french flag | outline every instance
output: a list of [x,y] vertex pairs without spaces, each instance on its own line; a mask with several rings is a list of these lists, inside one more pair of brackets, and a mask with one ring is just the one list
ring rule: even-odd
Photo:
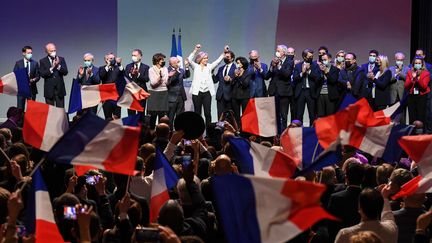
[[111,172],[129,175],[134,175],[134,171],[135,167],[138,149],[141,127],[123,126],[113,122],[109,122],[89,112],[87,112],[74,126],[67,131],[46,155],[47,160],[62,163],[77,165],[91,166],[100,169]]
[[87,108],[95,106],[104,101],[109,100],[117,100],[119,98],[115,82],[111,84],[89,85],[80,85],[76,79],[73,79],[72,87],[68,112],[69,114]]
[[29,233],[35,233],[35,243],[54,242],[64,242],[64,241],[57,226],[55,221],[50,198],[47,188],[43,180],[42,174],[38,168],[32,178],[33,182],[32,184],[33,190],[29,194],[28,200],[27,219],[26,227]]
[[31,100],[27,100],[27,110],[24,116],[23,133],[23,137],[25,142],[30,145],[43,151],[49,151],[53,146],[67,130],[69,126],[67,116],[64,109]]
[[137,84],[134,82],[128,82],[125,87],[123,93],[117,102],[117,105],[128,109],[142,112],[145,110],[144,109],[140,103],[139,101],[147,98],[151,95],[148,93]]
[[150,222],[156,222],[161,208],[170,198],[169,197],[168,191],[174,187],[179,179],[173,169],[164,155],[158,148],[156,153],[152,185],[151,191],[150,208]]
[[22,68],[8,74],[7,74],[0,78],[0,93],[9,94],[7,95],[15,96],[19,96],[29,98],[31,97],[30,84],[29,78],[27,72],[26,68]]
[[336,218],[325,211],[320,205],[320,198],[325,189],[324,185],[303,181],[296,181],[288,179],[276,178],[268,178],[253,176],[244,176],[231,174],[227,175],[214,177],[213,184],[213,191],[215,198],[216,209],[220,214],[221,223],[227,239],[230,243],[239,242],[285,242],[293,238],[319,221],[323,219],[328,219],[335,220]]
[[277,135],[278,128],[277,125],[277,119],[276,110],[275,97],[260,97],[258,98],[253,98],[249,100],[245,110],[241,118],[242,127],[242,131],[264,137],[271,137]]
[[432,135],[418,135],[414,136],[405,136],[399,139],[399,144],[412,159],[416,162],[418,166],[419,176],[416,177],[402,186],[401,190],[393,196],[394,199],[402,197],[408,196],[415,193],[428,193],[432,192],[432,168],[431,164],[432,154]]
[[300,161],[299,159],[290,156],[284,153],[254,142],[249,142],[245,139],[232,137],[227,139],[232,147],[235,156],[237,160],[237,165],[239,168],[240,173],[268,177],[277,177],[288,178],[293,175]]

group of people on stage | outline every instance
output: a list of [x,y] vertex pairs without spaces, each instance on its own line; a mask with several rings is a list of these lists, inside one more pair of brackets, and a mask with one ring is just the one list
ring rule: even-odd
[[[153,128],[158,118],[167,115],[172,121],[176,115],[184,111],[186,96],[183,80],[191,76],[190,68],[194,69],[190,91],[192,98],[194,111],[201,114],[203,109],[206,124],[212,123],[211,108],[212,96],[216,96],[218,118],[225,112],[232,110],[238,125],[242,113],[245,109],[249,99],[256,97],[276,96],[283,129],[287,126],[289,110],[291,114],[290,119],[303,121],[304,112],[307,107],[311,126],[315,119],[335,113],[339,105],[347,93],[351,93],[356,99],[365,97],[374,110],[380,110],[401,100],[406,92],[408,96],[409,124],[417,120],[425,123],[427,131],[432,132],[432,124],[428,124],[428,117],[432,117],[432,101],[430,93],[430,80],[432,65],[425,62],[425,51],[419,48],[410,64],[402,52],[395,53],[394,63],[390,64],[389,58],[375,50],[369,52],[368,62],[364,64],[357,63],[357,55],[351,52],[338,51],[334,57],[329,52],[328,47],[322,46],[318,48],[318,57],[315,61],[313,49],[303,49],[301,56],[302,60],[295,60],[295,48],[280,45],[276,47],[275,56],[268,65],[262,62],[258,50],[251,50],[248,57],[236,57],[235,53],[226,46],[219,57],[213,62],[209,63],[209,55],[201,50],[201,45],[197,44],[192,52],[184,62],[184,70],[178,57],[170,57],[166,66],[166,56],[161,53],[153,54],[151,68],[142,62],[142,51],[136,48],[132,51],[131,62],[124,67],[120,58],[111,53],[105,54],[105,65],[98,68],[94,64],[94,56],[87,52],[83,58],[83,65],[78,69],[77,80],[83,85],[116,83],[124,77],[134,82],[151,94],[148,100],[142,100],[141,104],[150,117],[150,123]],[[36,84],[42,76],[44,80],[44,95],[46,103],[64,108],[64,98],[66,94],[64,78],[68,73],[65,59],[57,55],[56,45],[49,43],[44,47],[47,55],[38,62],[32,60],[32,49],[29,45],[22,48],[23,59],[16,62],[14,69],[24,68],[28,70],[33,101],[38,93]],[[113,102],[104,102],[103,107],[104,114],[107,119],[120,118],[120,108]],[[18,107],[24,109],[26,99],[18,96]],[[135,114],[134,110],[128,110],[128,114]],[[96,113],[97,107],[89,109]],[[405,114],[401,120],[405,124]],[[223,60],[223,65],[216,69]]]

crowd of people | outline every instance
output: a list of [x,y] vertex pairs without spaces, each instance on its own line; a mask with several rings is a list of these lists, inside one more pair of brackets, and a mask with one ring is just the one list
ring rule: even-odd
[[[84,65],[78,69],[77,78],[82,85],[114,83],[120,78],[126,77],[150,93],[148,100],[142,100],[141,105],[146,108],[148,115],[141,120],[142,130],[136,163],[136,175],[130,176],[94,169],[79,176],[73,166],[46,161],[40,167],[50,195],[55,221],[65,242],[227,242],[214,194],[212,181],[215,177],[242,172],[236,165],[238,160],[229,141],[229,137],[242,137],[277,150],[282,150],[278,137],[266,138],[245,133],[241,129],[241,112],[251,97],[277,96],[283,125],[287,127],[301,127],[304,110],[308,108],[311,125],[316,118],[335,113],[339,104],[348,92],[356,98],[366,98],[374,110],[383,109],[408,95],[409,122],[428,123],[430,104],[430,65],[425,62],[424,50],[418,50],[411,65],[404,63],[405,55],[399,52],[395,54],[395,65],[390,66],[388,58],[374,50],[370,51],[368,64],[358,65],[355,53],[338,51],[334,59],[326,47],[319,47],[317,60],[313,60],[314,51],[308,48],[302,52],[302,61],[295,60],[295,49],[278,44],[274,58],[268,66],[260,61],[258,50],[250,51],[249,58],[237,57],[227,45],[215,62],[209,63],[208,54],[200,51],[201,45],[197,44],[182,68],[179,58],[169,58],[169,67],[165,67],[165,55],[158,53],[153,56],[153,67],[141,63],[142,51],[137,49],[132,51],[132,62],[123,68],[121,59],[110,53],[105,56],[106,65],[98,68],[93,65],[94,57],[88,53],[84,55]],[[416,163],[405,156],[398,161],[377,160],[352,147],[342,147],[342,157],[337,164],[292,179],[309,181],[326,185],[326,190],[321,199],[322,206],[340,221],[322,220],[288,242],[295,242],[429,242],[432,198],[424,193],[411,195],[398,199],[391,199],[405,183],[418,175]],[[28,193],[31,189],[31,171],[45,153],[24,143],[22,132],[25,98],[18,96],[18,108],[9,108],[7,121],[0,125],[0,242],[34,242],[34,232],[27,232]],[[28,68],[33,100],[37,92],[35,83],[42,77],[44,81],[44,95],[47,103],[60,107],[64,106],[65,87],[63,78],[68,72],[64,58],[57,56],[55,44],[49,43],[46,47],[47,56],[38,63],[32,60],[32,49],[28,46],[23,48],[24,59],[17,62],[16,68]],[[156,222],[150,221],[150,202],[156,155],[156,150],[161,150],[180,179],[169,195],[170,199],[160,209]],[[193,69],[191,91],[195,112],[200,113],[204,110],[206,133],[197,139],[187,140],[183,131],[174,131],[173,124],[176,116],[184,111],[185,91],[182,80],[192,75],[189,68]],[[105,102],[103,106],[105,119],[120,119],[120,108],[113,103]],[[216,95],[219,123],[212,123],[210,108],[213,95]],[[77,114],[71,123],[77,122],[85,112],[97,112],[97,108],[93,107]],[[189,166],[182,163],[183,154],[190,154],[192,162]],[[73,208],[74,216],[66,213],[66,208]],[[416,134],[427,133],[427,124],[424,131],[416,130]],[[225,63],[215,71],[222,59]],[[131,115],[136,113],[131,110],[127,113]],[[214,83],[219,83],[216,91]],[[289,109],[292,117],[288,119]]]

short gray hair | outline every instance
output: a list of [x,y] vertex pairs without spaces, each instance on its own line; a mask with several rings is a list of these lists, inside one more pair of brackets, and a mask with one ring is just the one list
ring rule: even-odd
[[85,59],[86,57],[90,57],[93,61],[94,59],[94,58],[93,54],[89,53],[85,53],[83,57]]
[[288,49],[286,45],[277,45],[277,49],[280,48],[286,56],[287,52],[288,54]]

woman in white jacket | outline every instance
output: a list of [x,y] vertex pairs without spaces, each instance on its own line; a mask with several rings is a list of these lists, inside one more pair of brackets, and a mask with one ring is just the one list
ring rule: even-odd
[[[208,54],[202,51],[196,54],[200,49],[202,45],[198,44],[195,47],[193,52],[189,55],[188,59],[194,71],[190,92],[192,95],[192,99],[194,107],[195,112],[201,115],[202,111],[202,108],[204,108],[204,113],[206,124],[211,124],[211,100],[215,93],[215,89],[212,77],[212,71],[217,67],[224,57],[224,52],[213,63],[208,64]],[[230,46],[225,46],[224,51],[228,51]]]

